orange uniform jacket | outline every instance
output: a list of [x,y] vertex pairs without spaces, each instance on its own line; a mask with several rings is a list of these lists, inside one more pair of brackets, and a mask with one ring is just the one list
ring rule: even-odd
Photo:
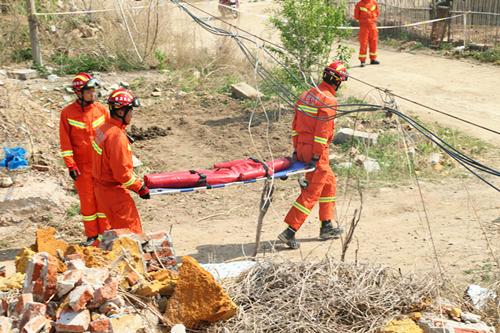
[[[334,132],[334,122],[333,117],[336,113],[335,110],[337,102],[334,96],[335,92],[332,87],[323,82],[317,88],[312,88],[301,95],[296,105],[296,110],[294,119],[292,125],[293,146],[298,155],[300,161],[309,162],[313,155],[322,156],[332,140]],[[325,107],[326,106],[331,106],[331,108]]]
[[359,60],[363,63],[365,62],[368,56],[368,47],[370,51],[369,57],[372,61],[377,59],[378,36],[377,21],[379,14],[379,9],[376,0],[362,0],[356,4],[354,15],[355,19],[359,21],[360,27],[359,34],[358,36],[360,45],[359,56]]
[[142,229],[139,215],[135,204],[127,190],[138,192],[142,186],[142,183],[133,172],[132,151],[125,131],[125,127],[120,120],[112,118],[102,126],[96,130],[95,139],[93,143],[94,154],[93,173],[95,184],[97,201],[101,203],[112,229],[127,228],[136,233],[141,233]]
[[68,168],[78,167],[80,174],[74,183],[76,189],[80,200],[80,211],[84,225],[85,233],[87,237],[95,237],[102,233],[109,228],[105,215],[100,209],[95,199],[94,186],[92,175],[92,143],[94,139],[95,129],[102,125],[110,117],[106,107],[99,103],[94,103],[83,108],[77,100],[64,108],[61,113],[60,118],[60,139],[61,153]]
[[374,0],[361,0],[356,4],[354,14],[354,18],[361,23],[376,23],[379,16],[379,10],[377,2]]
[[76,101],[63,108],[60,118],[60,137],[61,153],[68,168],[85,164],[92,162],[92,145],[95,129],[99,126],[103,124],[108,117],[108,112],[105,106],[99,103],[94,103],[88,106],[84,107],[83,112],[81,105]]
[[334,117],[336,113],[336,104],[335,91],[332,86],[323,82],[316,88],[312,88],[301,95],[299,100],[296,104],[295,115],[292,125],[293,145],[299,161],[309,163],[314,155],[319,156],[315,171],[306,174],[306,178],[309,184],[300,194],[285,218],[285,222],[291,226],[294,230],[298,230],[306,220],[315,204],[319,201],[319,217],[321,221],[328,221],[333,219],[336,197],[336,180],[329,164],[329,147],[334,135]]

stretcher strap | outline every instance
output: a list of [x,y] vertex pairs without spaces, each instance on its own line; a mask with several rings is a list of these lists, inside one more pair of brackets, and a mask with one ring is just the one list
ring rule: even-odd
[[269,166],[265,163],[255,158],[251,158],[253,157],[249,158],[249,159],[257,163],[260,163],[263,167],[265,171],[265,177],[269,179],[271,179],[271,176],[269,170]]
[[206,175],[195,170],[190,170],[188,171],[192,174],[196,174],[200,177],[195,186],[198,187],[203,186],[207,186],[207,177]]

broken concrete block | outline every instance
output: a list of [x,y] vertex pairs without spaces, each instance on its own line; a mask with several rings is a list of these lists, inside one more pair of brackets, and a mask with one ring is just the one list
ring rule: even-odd
[[9,176],[1,176],[0,179],[0,188],[5,188],[9,187],[13,185],[13,181],[11,177]]
[[90,314],[89,310],[84,310],[76,312],[70,310],[66,310],[61,313],[60,318],[56,321],[55,328],[57,332],[70,332],[75,333],[84,332],[88,330],[90,323]]
[[112,262],[124,255],[128,260],[119,260],[113,271],[119,276],[126,278],[129,272],[134,271],[139,274],[144,275],[146,271],[146,266],[143,257],[141,242],[132,238],[126,237],[121,237],[114,240],[111,247],[108,257]]
[[114,303],[109,301],[107,302],[106,302],[99,307],[99,313],[103,314],[107,316],[111,316],[110,315],[119,313],[120,309],[120,307]]
[[19,327],[21,329],[30,321],[34,318],[40,316],[45,317],[47,307],[45,304],[36,302],[28,302],[30,303],[26,303],[23,310]]
[[120,332],[135,333],[139,333],[143,331],[145,327],[145,323],[140,315],[136,314],[126,314],[119,317],[109,319],[112,327],[112,332]]
[[407,319],[399,320],[393,320],[388,323],[385,327],[378,331],[380,333],[423,333],[423,330],[412,320],[408,318]]
[[75,260],[70,260],[67,262],[67,266],[68,270],[78,270],[82,271],[86,269],[87,267],[84,261],[80,259],[73,259]]
[[481,321],[481,317],[482,316],[467,312],[462,312],[461,315],[461,320],[465,322],[466,323],[478,323]]
[[10,78],[21,80],[26,80],[33,79],[38,77],[38,73],[36,70],[30,69],[18,69],[16,70],[8,71],[7,76]]
[[119,284],[117,279],[113,278],[108,278],[105,282],[103,286],[95,290],[94,295],[94,299],[93,303],[98,307],[99,306],[105,302],[113,299],[117,297],[118,295],[118,286]]
[[94,290],[100,288],[108,278],[109,276],[109,270],[106,268],[86,268],[81,271],[83,272],[82,283],[92,287]]
[[377,144],[378,134],[359,131],[354,130],[349,128],[342,128],[337,131],[334,138],[334,143],[337,144],[350,143],[353,138],[358,140],[368,145],[373,145]]
[[66,271],[63,275],[58,277],[57,288],[57,296],[60,298],[68,293],[73,290],[75,286],[81,282],[83,277],[83,274],[81,270],[74,269]]
[[173,295],[169,300],[165,314],[167,322],[174,324],[181,323],[185,325],[189,328],[195,328],[199,326],[203,323],[210,323],[228,319],[235,315],[237,310],[236,306],[210,273],[203,269],[195,259],[190,257],[183,257],[183,262],[179,272],[179,279]]
[[418,321],[418,325],[423,329],[424,333],[494,333],[494,328],[490,327],[483,323],[479,323],[469,324],[459,322],[452,320],[445,319],[430,315],[426,315],[425,317]]
[[8,277],[0,277],[0,291],[10,291],[14,289],[20,289],[23,287],[23,283],[25,276],[24,274],[20,273],[16,273]]
[[56,229],[52,227],[37,229],[36,234],[36,241],[35,245],[38,252],[46,252],[53,256],[57,256],[57,249],[64,253],[68,250],[69,244],[61,240],[56,239]]
[[231,85],[232,96],[235,98],[244,99],[253,99],[262,98],[264,95],[253,87],[244,82],[242,82],[235,84]]
[[129,286],[133,286],[137,284],[141,278],[136,272],[130,272],[127,276],[127,278],[126,278],[129,285]]
[[23,288],[23,293],[32,293],[35,301],[45,302],[55,295],[57,287],[57,272],[59,263],[57,259],[46,252],[36,253],[30,260],[24,281]]
[[68,304],[73,311],[77,312],[86,308],[87,303],[89,303],[93,299],[94,289],[88,285],[81,285],[72,290],[68,296]]
[[49,322],[45,316],[40,315],[34,317],[27,322],[23,327],[21,331],[21,333],[39,333],[46,327]]
[[90,323],[90,328],[89,328],[91,333],[112,333],[111,328],[111,323],[109,319],[110,318],[100,318],[96,320],[95,320]]
[[5,317],[1,316],[3,317],[0,317],[0,333],[11,333],[12,331],[12,319]]
[[29,248],[22,248],[17,254],[15,260],[16,272],[23,273],[25,273],[30,259],[36,253]]

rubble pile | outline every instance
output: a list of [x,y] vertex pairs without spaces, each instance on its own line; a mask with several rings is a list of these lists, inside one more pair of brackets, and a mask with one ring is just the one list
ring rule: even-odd
[[[208,323],[227,319],[236,314],[236,306],[209,273],[204,270],[193,258],[185,257],[178,272],[171,239],[165,231],[142,235],[133,234],[124,229],[108,231],[104,234],[99,248],[72,245],[57,239],[54,228],[37,230],[35,244],[30,248],[22,249],[16,259],[16,273],[8,277],[0,277],[0,332],[23,332],[28,333],[47,332],[89,332],[100,333],[115,332],[143,332],[146,326],[183,324],[190,329]],[[152,313],[154,319],[145,319],[144,311]]]

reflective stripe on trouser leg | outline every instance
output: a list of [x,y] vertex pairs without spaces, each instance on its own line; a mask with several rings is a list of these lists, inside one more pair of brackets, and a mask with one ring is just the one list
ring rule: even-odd
[[325,183],[320,196],[319,201],[319,217],[320,221],[334,220],[334,216],[336,201],[336,180],[335,176],[330,169],[325,178]]
[[311,210],[318,201],[324,185],[322,181],[326,171],[319,166],[319,168],[313,172],[307,174],[306,177],[309,183],[308,187],[302,191],[285,218],[285,222],[293,228],[293,229],[298,230],[306,220]]
[[94,191],[93,179],[91,173],[91,164],[84,164],[82,165],[78,165],[81,174],[74,183],[80,200],[80,211],[84,225],[84,229],[86,237],[96,237],[99,233],[97,222],[97,218],[96,211],[97,213]]
[[368,54],[368,46],[369,34],[370,32],[368,26],[365,24],[360,24],[360,28],[358,37],[360,45],[359,54],[359,59],[361,62],[365,62],[367,58]]
[[377,53],[378,35],[378,31],[377,27],[374,25],[370,27],[369,32],[369,47],[370,51],[369,52],[369,56],[371,60],[376,60],[377,58]]
[[95,193],[97,201],[99,204],[99,211],[105,213],[111,229],[128,229],[134,233],[142,233],[142,229],[140,217],[134,202],[127,189],[121,186],[105,186],[97,183],[95,187]]
[[111,229],[110,225],[108,221],[107,217],[104,212],[99,211],[100,205],[98,201],[97,203],[98,211],[96,215],[97,215],[97,221],[99,234],[101,234],[101,235],[106,231]]

